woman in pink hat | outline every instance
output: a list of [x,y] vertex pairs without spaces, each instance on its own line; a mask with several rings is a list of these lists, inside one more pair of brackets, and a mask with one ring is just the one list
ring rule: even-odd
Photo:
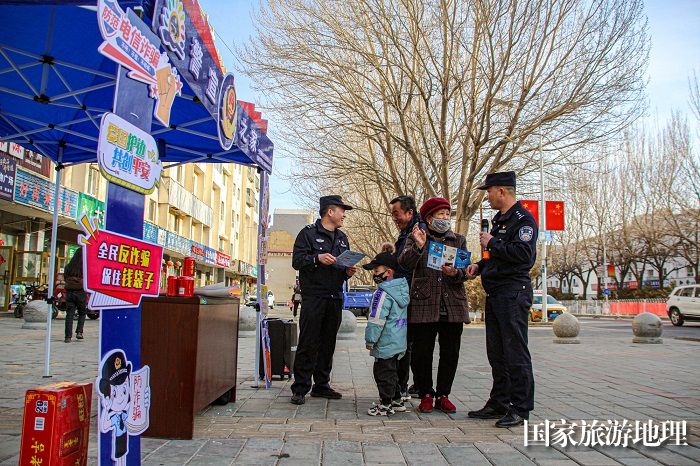
[[[435,408],[446,413],[456,413],[456,406],[448,399],[458,364],[463,324],[469,323],[468,304],[464,283],[467,279],[466,268],[455,268],[453,263],[446,263],[438,270],[428,267],[429,247],[439,248],[443,245],[466,250],[466,238],[451,229],[451,206],[448,200],[435,196],[425,201],[419,210],[427,225],[427,231],[415,225],[399,259],[399,265],[413,272],[408,313],[409,331],[413,339],[413,358],[411,362],[415,386],[421,399],[419,411],[427,414]],[[432,364],[436,337],[439,338],[440,349],[436,385],[433,386]]]

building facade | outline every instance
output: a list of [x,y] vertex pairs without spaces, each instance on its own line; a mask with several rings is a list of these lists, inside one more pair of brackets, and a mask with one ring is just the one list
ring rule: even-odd
[[[165,277],[178,273],[184,257],[193,256],[197,262],[196,286],[224,282],[228,284],[239,283],[245,292],[257,280],[257,250],[260,179],[255,169],[241,165],[216,163],[177,165],[164,170],[159,185],[153,193],[145,197],[144,216],[144,239],[164,246],[163,276],[161,288],[165,288]],[[0,309],[7,310],[11,295],[11,285],[21,283],[47,284],[55,169],[51,161],[16,144],[0,142],[0,283]],[[84,213],[104,221],[107,181],[102,177],[97,164],[82,164],[63,169],[61,179],[62,190],[58,200],[59,216],[57,255],[57,272],[61,271],[66,262],[77,248],[77,237],[82,232],[75,221]]]

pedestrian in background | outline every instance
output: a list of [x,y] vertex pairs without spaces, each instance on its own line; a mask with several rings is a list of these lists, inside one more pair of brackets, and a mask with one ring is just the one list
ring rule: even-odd
[[471,279],[480,274],[483,287],[486,292],[485,317],[487,356],[492,369],[493,384],[489,399],[482,409],[468,412],[468,417],[482,419],[498,419],[495,426],[506,428],[523,424],[534,407],[534,380],[530,353],[528,347],[528,318],[533,299],[533,291],[529,273],[536,259],[536,243],[539,230],[532,215],[515,199],[516,177],[514,171],[489,174],[480,189],[486,191],[490,206],[498,211],[493,219],[490,233],[482,232],[480,236],[481,245],[489,250],[490,258],[471,265],[466,269]]
[[304,310],[300,317],[299,323],[300,331],[294,365],[294,382],[291,388],[292,392],[291,403],[298,405],[305,404],[305,395],[311,391],[311,396],[332,399],[342,399],[342,394],[332,389],[329,383],[338,330],[342,321],[343,283],[355,274],[356,267],[341,267],[336,264],[336,258],[350,248],[348,238],[341,230],[345,217],[345,212],[353,208],[345,203],[339,195],[320,197],[320,218],[314,223],[303,228],[297,237],[293,248],[292,267],[299,272],[299,281]]
[[292,298],[293,308],[293,317],[296,317],[298,309],[302,300],[301,289],[300,290],[299,280],[297,279],[294,286]]
[[[469,323],[468,304],[464,283],[467,279],[466,268],[458,269],[452,264],[444,264],[439,271],[428,267],[429,241],[466,250],[466,238],[451,230],[451,206],[448,200],[436,196],[425,201],[420,208],[420,215],[427,225],[427,230],[421,229],[419,224],[414,225],[399,259],[399,265],[413,272],[408,313],[409,331],[412,336],[412,358],[411,367],[416,388],[421,399],[418,410],[427,414],[435,408],[446,413],[456,413],[456,407],[449,399],[459,359],[463,324]],[[433,389],[432,363],[436,336],[440,345],[437,383]]]
[[85,318],[87,311],[87,296],[83,286],[83,277],[82,248],[78,248],[69,262],[64,269],[64,276],[66,292],[66,303],[65,336],[65,343],[70,343],[73,335],[73,325],[74,315],[77,308],[78,318],[75,335],[77,340],[82,340]]
[[[403,195],[392,199],[390,203],[392,219],[399,230],[399,235],[395,243],[393,248],[395,256],[398,259],[403,251],[407,239],[411,233],[415,225],[418,224],[425,229],[425,224],[422,224],[414,197]],[[398,365],[398,374],[402,395],[402,401],[409,401],[411,392],[415,393],[415,385],[409,387],[412,340],[412,336],[409,329],[407,337],[407,348],[404,357],[399,360]],[[395,273],[395,278],[405,278],[410,289],[412,275],[412,271],[405,269],[399,265]]]

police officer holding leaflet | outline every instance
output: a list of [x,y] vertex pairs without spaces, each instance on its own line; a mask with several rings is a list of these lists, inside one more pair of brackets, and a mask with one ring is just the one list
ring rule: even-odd
[[337,334],[342,320],[343,283],[356,272],[356,267],[341,267],[336,264],[336,258],[345,251],[350,249],[347,236],[340,229],[345,218],[345,212],[353,208],[344,203],[339,195],[320,197],[320,219],[302,229],[296,239],[293,249],[292,266],[299,271],[299,282],[303,306],[299,321],[300,331],[293,371],[295,380],[291,388],[292,392],[291,403],[298,405],[305,404],[305,395],[311,390],[311,396],[332,399],[339,399],[343,396],[329,385]]
[[531,359],[528,347],[528,317],[533,298],[533,292],[529,273],[535,261],[538,227],[533,217],[515,198],[516,177],[514,172],[500,172],[487,175],[484,185],[477,189],[487,190],[487,197],[491,207],[498,211],[493,219],[490,233],[482,232],[480,238],[481,245],[489,250],[490,257],[468,267],[466,272],[471,279],[480,274],[486,294],[485,317],[487,354],[492,370],[493,384],[489,399],[482,409],[468,413],[469,418],[498,419],[496,426],[505,428],[521,425],[534,407],[534,382]]

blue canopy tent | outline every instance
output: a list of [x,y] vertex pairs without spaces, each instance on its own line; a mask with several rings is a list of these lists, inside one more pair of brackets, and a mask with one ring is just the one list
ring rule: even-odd
[[[0,142],[11,141],[50,158],[57,164],[56,189],[53,198],[54,205],[49,278],[49,289],[53,290],[58,209],[55,208],[60,188],[60,170],[65,166],[96,161],[98,134],[102,115],[113,110],[119,65],[97,52],[103,40],[98,26],[96,2],[24,0],[0,4],[0,17],[7,19],[0,30]],[[238,127],[246,127],[246,133],[237,131],[231,150],[222,150],[217,134],[217,122],[183,78],[182,95],[175,98],[171,113],[170,126],[166,127],[154,119],[151,133],[158,143],[160,159],[168,165],[192,162],[238,163],[258,168],[263,174],[271,172],[273,145],[258,123],[238,104]],[[149,24],[153,13],[153,0],[123,0],[118,3],[122,8],[131,7]],[[50,367],[50,317],[46,340],[46,376]],[[253,130],[256,144],[247,144]]]

